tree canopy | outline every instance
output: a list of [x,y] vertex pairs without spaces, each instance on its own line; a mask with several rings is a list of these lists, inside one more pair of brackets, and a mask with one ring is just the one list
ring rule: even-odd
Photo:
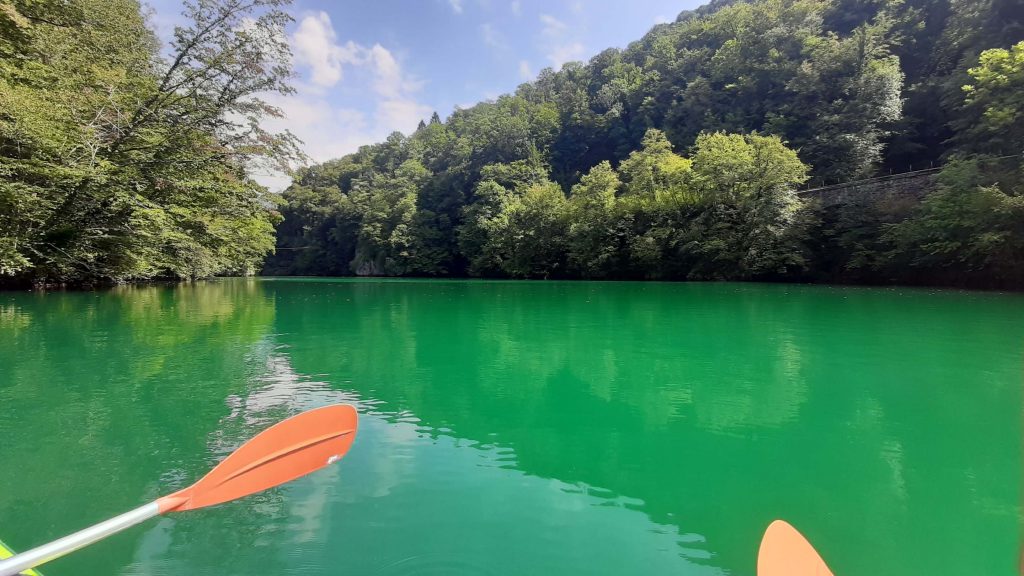
[[78,0],[71,2],[5,0],[0,7],[0,120],[0,275],[44,282],[109,282],[165,276],[186,278],[255,270],[273,246],[273,199],[246,174],[260,162],[282,167],[302,158],[292,136],[263,131],[260,121],[279,112],[260,99],[260,94],[289,91],[289,52],[281,31],[290,20],[279,0],[219,1],[195,0],[184,5],[188,24],[178,27],[164,57],[135,0]]

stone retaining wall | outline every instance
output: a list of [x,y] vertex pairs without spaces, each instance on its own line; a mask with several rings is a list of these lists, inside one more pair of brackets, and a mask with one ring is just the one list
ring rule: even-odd
[[823,207],[838,205],[854,205],[858,204],[876,205],[893,201],[910,199],[918,201],[936,188],[936,178],[939,168],[875,178],[801,191],[797,193],[804,199],[817,199]]

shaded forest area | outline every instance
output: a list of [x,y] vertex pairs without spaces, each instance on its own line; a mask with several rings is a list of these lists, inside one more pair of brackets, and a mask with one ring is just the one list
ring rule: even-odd
[[[509,95],[456,111],[443,122],[436,114],[409,136],[397,134],[348,156],[300,170],[285,195],[276,253],[265,264],[264,273],[286,275],[458,276],[544,278],[724,279],[927,284],[1024,288],[1024,163],[989,161],[1024,151],[1024,1],[1012,0],[759,0],[751,2],[717,1],[657,27],[624,50],[608,49],[585,63],[569,63],[559,71],[547,69]],[[942,164],[938,188],[921,202],[825,209],[796,195],[798,188],[839,182]]]

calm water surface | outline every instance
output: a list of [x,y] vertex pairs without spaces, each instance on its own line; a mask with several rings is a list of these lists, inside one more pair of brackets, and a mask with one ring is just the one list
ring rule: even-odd
[[30,547],[189,484],[242,441],[282,417],[332,402],[354,402],[362,412],[360,436],[340,465],[242,502],[154,521],[49,565],[47,575],[247,575],[610,574],[753,575],[758,541],[770,519],[785,517],[808,535],[839,576],[1015,574],[1021,531],[1023,297],[1017,295],[730,284],[582,283],[264,280],[224,280],[176,287],[141,287],[94,293],[0,293],[0,536],[17,549]]

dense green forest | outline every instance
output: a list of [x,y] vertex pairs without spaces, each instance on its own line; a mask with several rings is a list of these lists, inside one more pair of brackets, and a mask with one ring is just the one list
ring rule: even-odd
[[[267,166],[288,171],[305,160],[293,135],[266,132],[261,121],[281,114],[260,96],[291,92],[286,0],[197,0],[186,2],[185,19],[167,46],[160,46],[137,0],[0,0],[0,285],[109,282],[263,272],[271,274],[586,278],[729,279],[951,284],[1021,288],[1024,278],[1024,0],[719,0],[660,25],[624,50],[608,49],[586,62],[547,70],[509,95],[425,120],[412,135],[397,134],[346,157],[301,169],[280,198],[252,181],[254,170]],[[921,202],[841,208],[820,206],[796,190],[935,165],[944,166],[936,190]]]
[[259,99],[260,94],[289,91],[289,51],[281,31],[290,20],[278,0],[200,0],[186,3],[187,25],[178,27],[169,46],[162,51],[137,0],[0,0],[0,284],[113,282],[160,277],[193,278],[220,273],[255,272],[273,246],[274,198],[246,175],[261,163],[284,167],[302,158],[291,135],[263,131],[260,120],[279,113]]
[[[436,114],[409,136],[399,134],[340,159],[302,169],[284,195],[283,222],[277,227],[277,250],[263,269],[269,274],[461,276],[548,278],[773,279],[808,281],[922,283],[1024,287],[1024,180],[1019,159],[995,163],[987,160],[1024,152],[1024,1],[1011,0],[758,0],[715,2],[656,27],[625,50],[608,49],[586,62],[547,70],[512,94],[456,111],[443,122]],[[933,166],[944,165],[937,190],[920,203],[827,210],[795,194],[796,189]]]

